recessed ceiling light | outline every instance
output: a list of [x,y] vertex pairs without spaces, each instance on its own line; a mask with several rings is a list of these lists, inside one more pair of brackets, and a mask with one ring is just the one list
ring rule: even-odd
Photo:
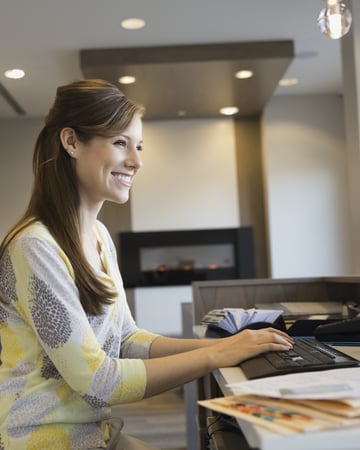
[[19,69],[12,69],[5,71],[4,76],[5,74],[5,77],[13,79],[20,79],[24,77],[25,76],[25,72],[23,70]]
[[134,76],[120,76],[118,80],[120,84],[130,84],[135,83],[136,79]]
[[297,84],[299,82],[297,78],[283,78],[285,79],[281,79],[278,84],[280,85],[278,86],[293,86]]
[[227,106],[229,107],[224,107],[220,109],[220,113],[224,115],[233,115],[239,112],[239,108],[235,106]]
[[249,70],[241,70],[235,73],[235,77],[239,79],[246,79],[250,78],[254,75],[253,71]]
[[126,19],[121,22],[121,26],[125,29],[130,30],[137,30],[142,28],[145,26],[145,22],[143,19],[137,18],[130,18]]

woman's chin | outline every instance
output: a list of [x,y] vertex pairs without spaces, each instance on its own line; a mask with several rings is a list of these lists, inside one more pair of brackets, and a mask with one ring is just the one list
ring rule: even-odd
[[124,194],[120,196],[118,196],[115,198],[110,199],[110,201],[111,201],[118,204],[122,204],[126,203],[129,199],[129,194]]

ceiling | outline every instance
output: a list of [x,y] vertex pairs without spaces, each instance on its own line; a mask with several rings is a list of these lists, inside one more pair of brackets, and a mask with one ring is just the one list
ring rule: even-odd
[[[134,98],[146,106],[145,118],[152,120],[175,119],[181,117],[193,118],[218,117],[220,108],[226,106],[236,106],[239,110],[236,117],[249,117],[259,115],[270,98],[293,58],[293,41],[268,41],[264,42],[251,42],[174,46],[150,47],[123,49],[81,50],[81,68],[86,78],[104,78],[116,84],[120,75],[132,75],[136,77],[136,83],[120,87],[129,98]],[[252,70],[255,74],[251,79],[239,80],[233,75],[240,69]]]
[[[332,40],[320,34],[316,21],[324,3],[320,0],[176,0],[0,0],[0,118],[25,117],[44,117],[54,98],[56,87],[82,77],[101,77],[116,82],[118,76],[129,71],[136,72],[138,83],[120,88],[130,97],[145,104],[147,119],[169,119],[178,117],[178,110],[185,111],[185,117],[217,117],[219,107],[235,103],[240,107],[239,115],[249,116],[259,113],[272,95],[328,93],[342,94],[340,42]],[[119,26],[122,19],[138,16],[146,21],[146,27],[137,31],[126,31]],[[233,75],[235,70],[252,65],[256,75],[250,80],[236,80]],[[9,68],[22,68],[27,74],[22,80],[9,80],[2,74]],[[300,84],[290,87],[279,87],[277,83],[281,77],[298,78]]]

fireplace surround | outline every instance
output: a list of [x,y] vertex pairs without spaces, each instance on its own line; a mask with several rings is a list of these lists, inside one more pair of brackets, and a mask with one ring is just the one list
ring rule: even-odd
[[253,232],[252,227],[241,227],[237,228],[167,231],[151,232],[122,232],[119,236],[119,262],[125,288],[152,286],[190,285],[192,281],[247,278],[254,278],[255,274]]

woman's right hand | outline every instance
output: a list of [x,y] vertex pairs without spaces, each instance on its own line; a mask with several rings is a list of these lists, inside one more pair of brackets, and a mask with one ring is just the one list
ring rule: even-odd
[[257,330],[246,329],[241,332],[229,337],[215,340],[213,345],[208,348],[215,368],[234,366],[247,359],[268,351],[283,351],[290,350],[293,345],[293,339],[285,333],[274,328],[269,327]]

